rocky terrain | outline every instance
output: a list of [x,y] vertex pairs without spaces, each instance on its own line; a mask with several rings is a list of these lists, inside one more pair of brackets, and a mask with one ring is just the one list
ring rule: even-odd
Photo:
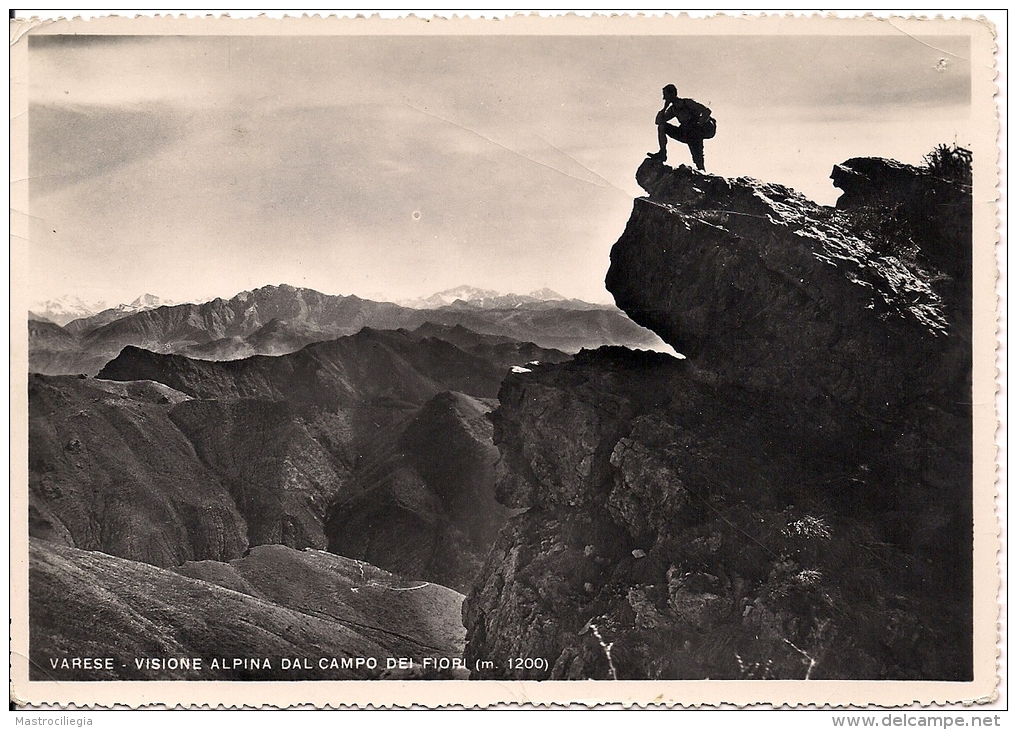
[[[30,322],[32,368],[73,374],[29,376],[31,658],[33,679],[243,679],[462,678],[422,666],[388,670],[384,657],[461,656],[479,679],[910,679],[961,681],[971,678],[971,199],[962,156],[943,150],[922,167],[860,157],[835,166],[831,179],[845,192],[835,208],[819,206],[786,188],[746,178],[727,179],[647,159],[636,173],[644,190],[612,255],[606,284],[622,311],[560,302],[547,291],[509,301],[476,289],[449,290],[426,311],[285,287],[268,287],[200,305],[163,306],[102,321]],[[110,668],[61,667],[67,656],[115,657]],[[202,658],[203,667],[138,664],[135,659]],[[648,342],[668,344],[687,359],[620,346]],[[342,664],[355,656],[379,658],[377,668]],[[530,658],[523,667],[508,666],[505,657]]]
[[[725,678],[768,679],[971,679],[971,354],[969,310],[970,187],[936,169],[861,158],[835,168],[834,179],[845,191],[843,204],[825,209],[786,188],[745,178],[727,179],[646,160],[636,174],[648,197],[636,200],[626,229],[613,249],[607,287],[631,318],[656,331],[688,360],[609,347],[582,353],[570,362],[510,374],[501,387],[493,437],[501,452],[496,487],[499,502],[523,511],[509,521],[464,606],[468,662],[490,656],[540,657],[546,664],[526,673],[493,667],[482,678],[582,679]],[[934,242],[921,238],[929,220],[940,220]]]
[[[203,672],[119,665],[100,677],[89,671],[55,667],[46,675],[61,678],[366,678],[384,675],[384,657],[462,656],[461,592],[469,588],[511,510],[494,500],[494,467],[497,457],[488,416],[503,376],[542,357],[560,363],[566,354],[455,327],[434,326],[413,332],[362,330],[353,336],[311,345],[286,356],[213,363],[129,347],[103,368],[102,377],[30,375],[29,382],[30,533],[32,537],[33,652],[42,672],[48,659],[110,646],[122,657],[206,657]],[[364,668],[280,673],[247,667],[212,672],[206,660],[221,650],[226,657],[375,656],[383,662],[378,672]],[[452,676],[418,665],[384,677]],[[99,611],[107,619],[96,633],[81,618]]]
[[[247,680],[462,678],[462,673],[423,668],[423,657],[461,656],[464,631],[458,619],[462,595],[442,586],[399,578],[365,563],[318,551],[298,551],[279,545],[256,547],[247,556],[227,562],[209,561],[187,562],[172,570],[34,539],[30,551],[31,677],[35,681],[146,680],[166,679]],[[62,667],[67,656],[112,659],[111,668]],[[413,658],[414,667],[387,669],[387,658]],[[349,663],[356,657],[377,660],[377,666],[356,666]]]
[[189,560],[230,560],[250,546],[269,544],[331,550],[351,557],[366,558],[405,577],[439,581],[461,589],[468,587],[509,511],[493,499],[493,467],[496,457],[487,416],[504,374],[538,354],[559,361],[567,356],[528,344],[489,340],[460,328],[458,339],[491,355],[485,358],[423,333],[363,330],[355,336],[309,346],[291,355],[213,363],[129,347],[104,367],[100,378],[32,375],[30,379],[30,480],[32,535],[165,567]]
[[582,348],[611,344],[639,347],[658,347],[663,344],[656,335],[634,323],[615,307],[534,298],[480,299],[475,303],[458,300],[449,305],[430,309],[417,309],[350,296],[329,296],[313,290],[284,285],[267,286],[226,299],[216,299],[206,303],[169,306],[116,308],[69,322],[64,328],[53,322],[31,321],[29,341],[30,371],[43,374],[95,374],[127,346],[209,360],[235,360],[257,355],[280,355],[294,352],[309,344],[356,334],[363,328],[413,330],[429,324],[446,328],[465,327],[478,334],[521,342],[531,342],[540,347],[575,352]]

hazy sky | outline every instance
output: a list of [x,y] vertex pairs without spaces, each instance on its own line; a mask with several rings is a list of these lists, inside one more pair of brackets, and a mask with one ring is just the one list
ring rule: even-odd
[[[707,170],[726,176],[746,175],[790,185],[821,203],[832,204],[838,193],[827,179],[833,164],[858,155],[889,156],[916,164],[938,142],[970,144],[970,52],[967,37],[914,38],[903,36],[808,36],[765,38],[748,36],[184,37],[35,36],[29,42],[31,271],[32,301],[70,294],[89,300],[129,301],[145,291],[174,300],[202,300],[268,284],[288,283],[327,292],[393,300],[429,294],[462,283],[518,294],[545,286],[590,301],[611,301],[603,286],[611,246],[621,233],[638,194],[633,172],[656,143],[653,121],[665,83],[713,108],[718,136],[706,143]],[[671,142],[669,164],[690,163],[686,146]]]

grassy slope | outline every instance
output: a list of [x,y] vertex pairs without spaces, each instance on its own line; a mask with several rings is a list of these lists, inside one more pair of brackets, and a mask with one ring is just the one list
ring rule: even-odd
[[[186,563],[178,573],[127,560],[36,540],[31,545],[30,605],[32,678],[37,680],[162,679],[363,679],[401,674],[385,675],[385,657],[461,656],[464,633],[459,619],[462,596],[446,588],[406,581],[359,562],[316,551],[299,552],[280,546],[263,546],[230,564]],[[378,670],[281,670],[281,658],[306,658],[316,665],[321,657],[376,657]],[[53,670],[51,659],[114,656],[116,669],[111,671]],[[202,657],[203,670],[138,670],[134,658],[163,658]],[[214,658],[268,658],[272,670],[214,670],[210,661]],[[236,591],[236,587],[249,587],[262,598]]]

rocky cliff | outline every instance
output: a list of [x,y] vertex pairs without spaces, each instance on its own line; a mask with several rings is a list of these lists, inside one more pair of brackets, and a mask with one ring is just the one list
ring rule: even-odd
[[[508,522],[464,608],[468,664],[493,656],[541,657],[548,668],[519,673],[500,665],[481,675],[491,678],[777,678],[781,679],[892,678],[962,680],[971,673],[971,454],[969,289],[970,191],[930,169],[849,160],[852,175],[834,177],[848,189],[848,204],[826,209],[781,186],[744,178],[727,179],[646,160],[636,174],[649,196],[636,200],[628,225],[613,250],[607,285],[621,308],[688,357],[684,360],[612,347],[582,353],[571,362],[510,375],[501,387],[493,437],[501,452],[496,489],[501,503],[525,511]],[[925,251],[920,234],[932,214],[947,220]]]

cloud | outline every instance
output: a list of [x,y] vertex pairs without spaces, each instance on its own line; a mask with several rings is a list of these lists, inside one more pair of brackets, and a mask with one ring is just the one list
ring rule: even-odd
[[29,170],[33,194],[48,194],[63,187],[94,178],[135,160],[146,158],[180,140],[183,135],[183,122],[174,108],[152,104],[143,109],[126,109],[116,106],[43,105],[34,103],[30,108]]

